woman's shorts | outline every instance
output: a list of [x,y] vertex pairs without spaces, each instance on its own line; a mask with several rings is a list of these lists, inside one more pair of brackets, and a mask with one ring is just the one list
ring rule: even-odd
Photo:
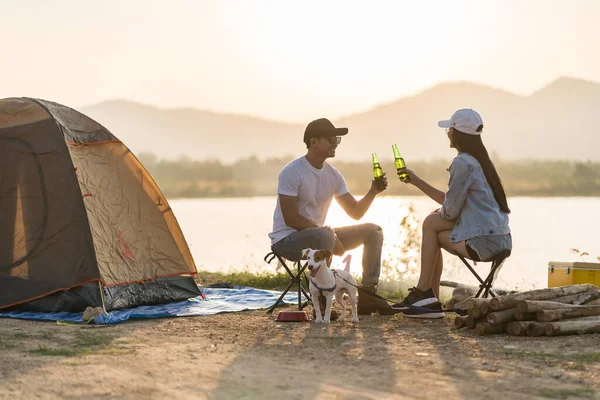
[[469,255],[474,259],[476,254],[480,261],[488,260],[505,249],[512,250],[512,238],[510,233],[507,234],[484,236],[467,239],[465,242]]

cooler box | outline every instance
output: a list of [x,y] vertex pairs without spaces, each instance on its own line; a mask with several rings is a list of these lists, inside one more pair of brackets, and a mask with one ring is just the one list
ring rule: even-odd
[[600,287],[600,263],[582,262],[562,262],[550,261],[548,264],[548,288],[577,284],[583,284],[590,283]]

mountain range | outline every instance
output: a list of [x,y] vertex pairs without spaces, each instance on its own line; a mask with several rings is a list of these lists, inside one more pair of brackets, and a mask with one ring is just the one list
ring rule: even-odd
[[[529,96],[518,95],[484,85],[465,82],[442,83],[417,94],[334,120],[335,126],[345,126],[350,129],[338,149],[336,158],[347,161],[370,160],[370,153],[377,152],[382,159],[391,158],[391,145],[397,143],[408,165],[410,160],[451,159],[456,150],[450,149],[443,130],[437,127],[437,120],[449,118],[457,108],[472,108],[480,112],[484,120],[483,140],[493,157],[505,159],[539,159],[600,160],[600,133],[596,124],[600,114],[600,84],[573,78],[560,78]],[[306,124],[285,123],[254,117],[184,108],[174,109],[163,109],[123,100],[112,100],[78,109],[106,127],[118,137],[135,153],[154,153],[158,158],[175,159],[183,156],[189,159],[218,159],[228,162],[253,155],[261,159],[285,156],[301,156],[306,150],[301,138]]]

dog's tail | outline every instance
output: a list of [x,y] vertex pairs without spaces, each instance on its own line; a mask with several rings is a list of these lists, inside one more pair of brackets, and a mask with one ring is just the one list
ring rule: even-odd
[[350,272],[350,267],[352,256],[353,255],[349,254],[343,259],[343,261],[345,264],[344,271],[349,272]]

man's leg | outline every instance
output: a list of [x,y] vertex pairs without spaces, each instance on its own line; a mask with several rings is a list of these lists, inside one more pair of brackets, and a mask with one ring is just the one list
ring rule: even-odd
[[326,227],[314,228],[295,232],[289,235],[272,246],[273,251],[278,253],[287,259],[293,261],[299,261],[302,257],[302,250],[309,248],[316,250],[324,250],[333,251],[334,244],[335,242],[333,229]]
[[[375,295],[379,281],[383,240],[383,233],[381,227],[374,224],[369,223],[351,226],[335,228],[336,234],[346,250],[351,250],[361,245],[364,245],[362,262],[363,272],[363,278],[362,283],[365,290]],[[358,314],[367,315],[377,311],[381,314],[392,314],[396,312],[391,308],[386,301],[373,296],[362,290],[358,292]]]
[[369,223],[357,225],[335,228],[335,232],[346,250],[352,250],[364,244],[362,263],[363,270],[362,281],[363,286],[376,286],[379,282],[380,271],[383,240],[383,233],[381,227],[375,224]]

